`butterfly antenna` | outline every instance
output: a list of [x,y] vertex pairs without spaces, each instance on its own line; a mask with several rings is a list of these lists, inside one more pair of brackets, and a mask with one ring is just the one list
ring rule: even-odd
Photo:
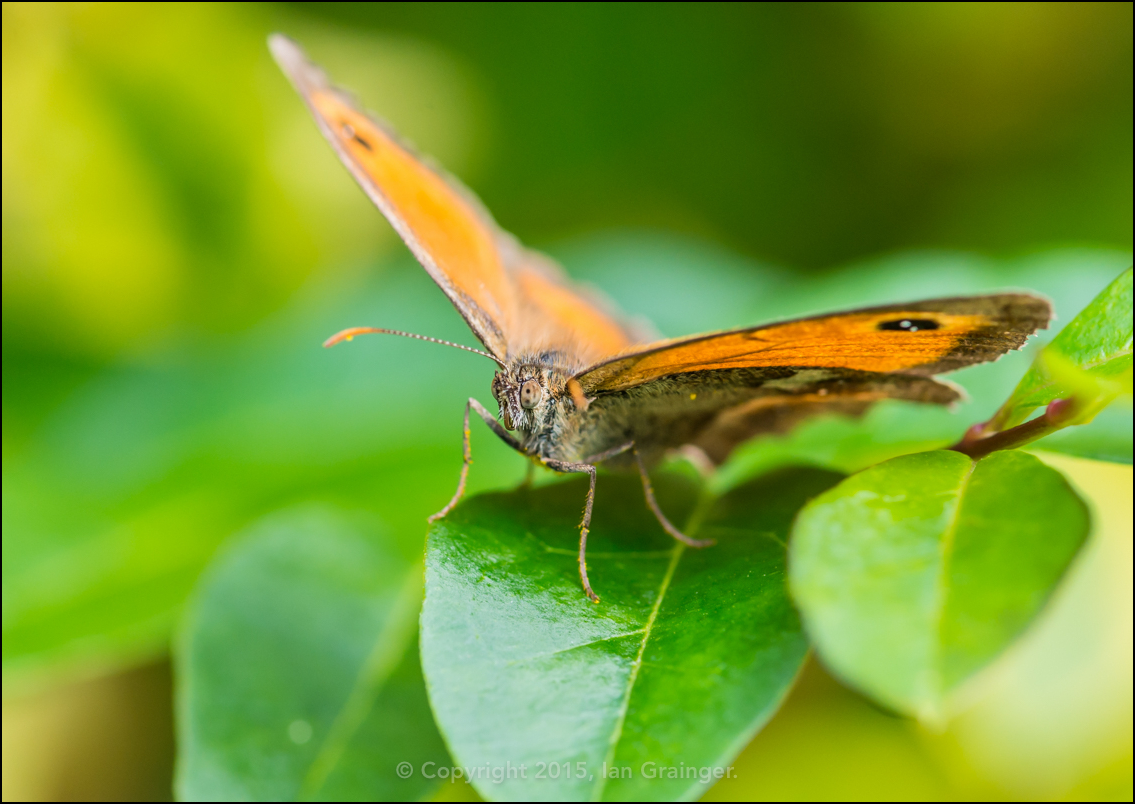
[[351,341],[356,335],[369,334],[389,334],[416,339],[449,346],[486,357],[492,360],[502,367],[506,367],[505,363],[493,355],[483,351],[440,339],[397,330],[369,327],[354,327],[340,331],[326,340],[323,344],[324,348],[333,346],[343,341]]

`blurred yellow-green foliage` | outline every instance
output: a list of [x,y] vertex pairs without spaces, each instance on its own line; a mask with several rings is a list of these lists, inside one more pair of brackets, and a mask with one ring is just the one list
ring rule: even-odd
[[[809,284],[885,252],[984,253],[915,262],[904,292],[916,295],[1026,281],[1019,257],[1074,247],[1083,277],[1037,289],[1072,288],[1057,308],[1065,322],[1130,259],[1132,232],[1132,9],[1130,4],[487,5],[358,4],[179,5],[6,3],[3,8],[4,796],[162,795],[163,771],[153,783],[130,762],[166,768],[163,668],[109,676],[164,657],[183,601],[218,544],[257,514],[304,499],[369,500],[414,553],[424,517],[447,495],[456,467],[460,399],[487,391],[487,372],[458,353],[423,356],[417,344],[379,344],[345,354],[318,352],[320,338],[347,324],[398,326],[470,342],[461,325],[341,167],[268,55],[266,34],[283,30],[406,136],[474,188],[504,226],[529,244],[580,259],[580,271],[634,312],[652,314],[667,335],[804,311]],[[1005,677],[1000,721],[993,705],[945,735],[921,735],[870,708],[812,667],[799,694],[743,757],[769,785],[718,789],[723,796],[793,795],[774,769],[806,767],[811,735],[837,729],[841,744],[874,746],[874,766],[834,749],[833,778],[806,796],[1130,795],[1130,696],[1091,706],[1118,710],[1105,766],[1052,763],[1066,742],[1037,736],[1082,728],[1088,745],[1102,737],[1080,718],[1025,712],[1037,702]],[[129,784],[61,776],[83,712],[110,735],[82,745],[141,745],[115,755]],[[1111,468],[1128,484],[1125,575],[1113,583],[1129,637],[1110,669],[1130,682],[1130,470]],[[704,277],[717,295],[666,283],[699,275],[675,269],[643,289],[634,277],[681,256],[717,266]],[[488,446],[473,489],[513,482],[521,468]],[[78,695],[102,702],[126,695],[135,707],[60,704]],[[826,701],[837,720],[817,725],[815,708]],[[605,268],[621,252],[638,273]],[[862,301],[830,290],[821,305]]]

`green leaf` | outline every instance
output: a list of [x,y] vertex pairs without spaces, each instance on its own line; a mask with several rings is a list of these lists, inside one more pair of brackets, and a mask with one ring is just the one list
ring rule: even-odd
[[[185,800],[285,800],[304,799],[409,800],[427,795],[435,783],[418,772],[424,762],[449,763],[429,710],[416,649],[416,624],[421,596],[421,568],[402,557],[373,522],[322,508],[279,514],[264,521],[218,559],[206,575],[186,619],[176,657],[179,760],[177,790]],[[404,780],[395,770],[399,762],[410,762],[414,771]]]
[[[645,768],[724,768],[777,708],[806,656],[807,644],[785,589],[785,540],[792,518],[804,501],[835,483],[839,475],[807,467],[776,472],[716,500],[706,495],[692,516],[693,486],[663,474],[658,485],[659,502],[676,523],[687,523],[686,532],[717,539],[716,546],[692,550],[674,542],[647,511],[637,479],[600,476],[588,552],[589,575],[602,603],[591,604],[582,591],[576,564],[578,525],[587,484],[575,481],[471,499],[431,528],[426,555],[426,595],[421,624],[423,665],[434,711],[454,758],[464,767],[527,767],[526,778],[472,779],[481,795],[496,799],[672,799],[697,797],[715,777],[647,778]],[[604,778],[603,769],[620,769],[621,778]]]
[[1004,650],[1029,624],[1046,601],[1088,535],[1088,509],[1060,474],[1031,455],[1017,451],[998,451],[976,463],[958,452],[939,451],[899,457],[852,476],[807,505],[796,520],[791,543],[790,576],[792,593],[822,659],[837,675],[886,706],[933,721],[943,716],[951,693]]
[[[1132,272],[1130,268],[1109,285],[1061,331],[1045,351],[1044,355],[1053,354],[1050,360],[1038,360],[1023,378],[994,420],[998,429],[1005,429],[1021,423],[1036,409],[1056,399],[1083,395],[1082,384],[1066,377],[1065,365],[1080,369],[1098,381],[1116,386],[1115,393],[1130,392],[1132,364],[1133,323],[1132,310]],[[1085,399],[1080,404],[1095,411],[1102,406]]]
[[1027,446],[1029,450],[1042,450],[1115,463],[1132,464],[1133,450],[1133,424],[1132,407],[1129,399],[1125,405],[1122,399],[1099,412],[1089,423],[1080,426],[1063,428]]

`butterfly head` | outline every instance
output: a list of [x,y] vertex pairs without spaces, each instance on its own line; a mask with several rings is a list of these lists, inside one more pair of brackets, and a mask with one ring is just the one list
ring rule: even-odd
[[529,434],[539,433],[551,425],[556,415],[559,400],[563,394],[567,379],[566,373],[542,360],[512,362],[508,367],[497,372],[493,379],[492,392],[498,403],[502,422],[507,429]]
[[513,367],[497,372],[493,379],[492,392],[498,403],[502,422],[508,430],[519,430],[529,432],[540,418],[540,410],[546,402],[547,393],[542,373],[535,366],[523,365]]

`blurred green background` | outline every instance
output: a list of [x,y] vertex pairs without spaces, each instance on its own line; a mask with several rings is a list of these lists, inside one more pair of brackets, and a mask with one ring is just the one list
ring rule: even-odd
[[[288,32],[337,78],[478,193],[503,226],[673,335],[860,303],[1017,285],[1050,293],[1064,322],[1130,262],[1132,234],[1132,8],[1130,4],[504,5],[14,5],[3,5],[3,515],[4,797],[167,796],[171,747],[167,653],[184,601],[219,544],[263,513],[311,500],[373,510],[413,555],[420,550],[425,517],[447,499],[458,467],[461,400],[488,396],[488,366],[461,353],[377,339],[324,353],[320,340],[346,325],[392,326],[471,343],[460,321],[339,164],[266,51],[267,33]],[[1130,795],[1130,536],[1125,576],[1102,606],[1126,611],[1126,698],[1108,700],[1121,717],[1100,762],[1036,778],[1045,750],[998,765],[974,759],[982,740],[1016,741],[1004,718],[972,738],[922,736],[842,690],[817,667],[750,753],[778,734],[799,753],[755,760],[758,776],[806,755],[810,738],[833,730],[815,712],[839,712],[832,785],[811,796]],[[997,404],[1028,363],[1015,355],[965,382],[976,399],[961,427]],[[472,491],[515,483],[524,467],[478,432]],[[733,791],[737,796],[790,795],[775,784]],[[872,767],[841,751],[852,745],[876,758]]]

